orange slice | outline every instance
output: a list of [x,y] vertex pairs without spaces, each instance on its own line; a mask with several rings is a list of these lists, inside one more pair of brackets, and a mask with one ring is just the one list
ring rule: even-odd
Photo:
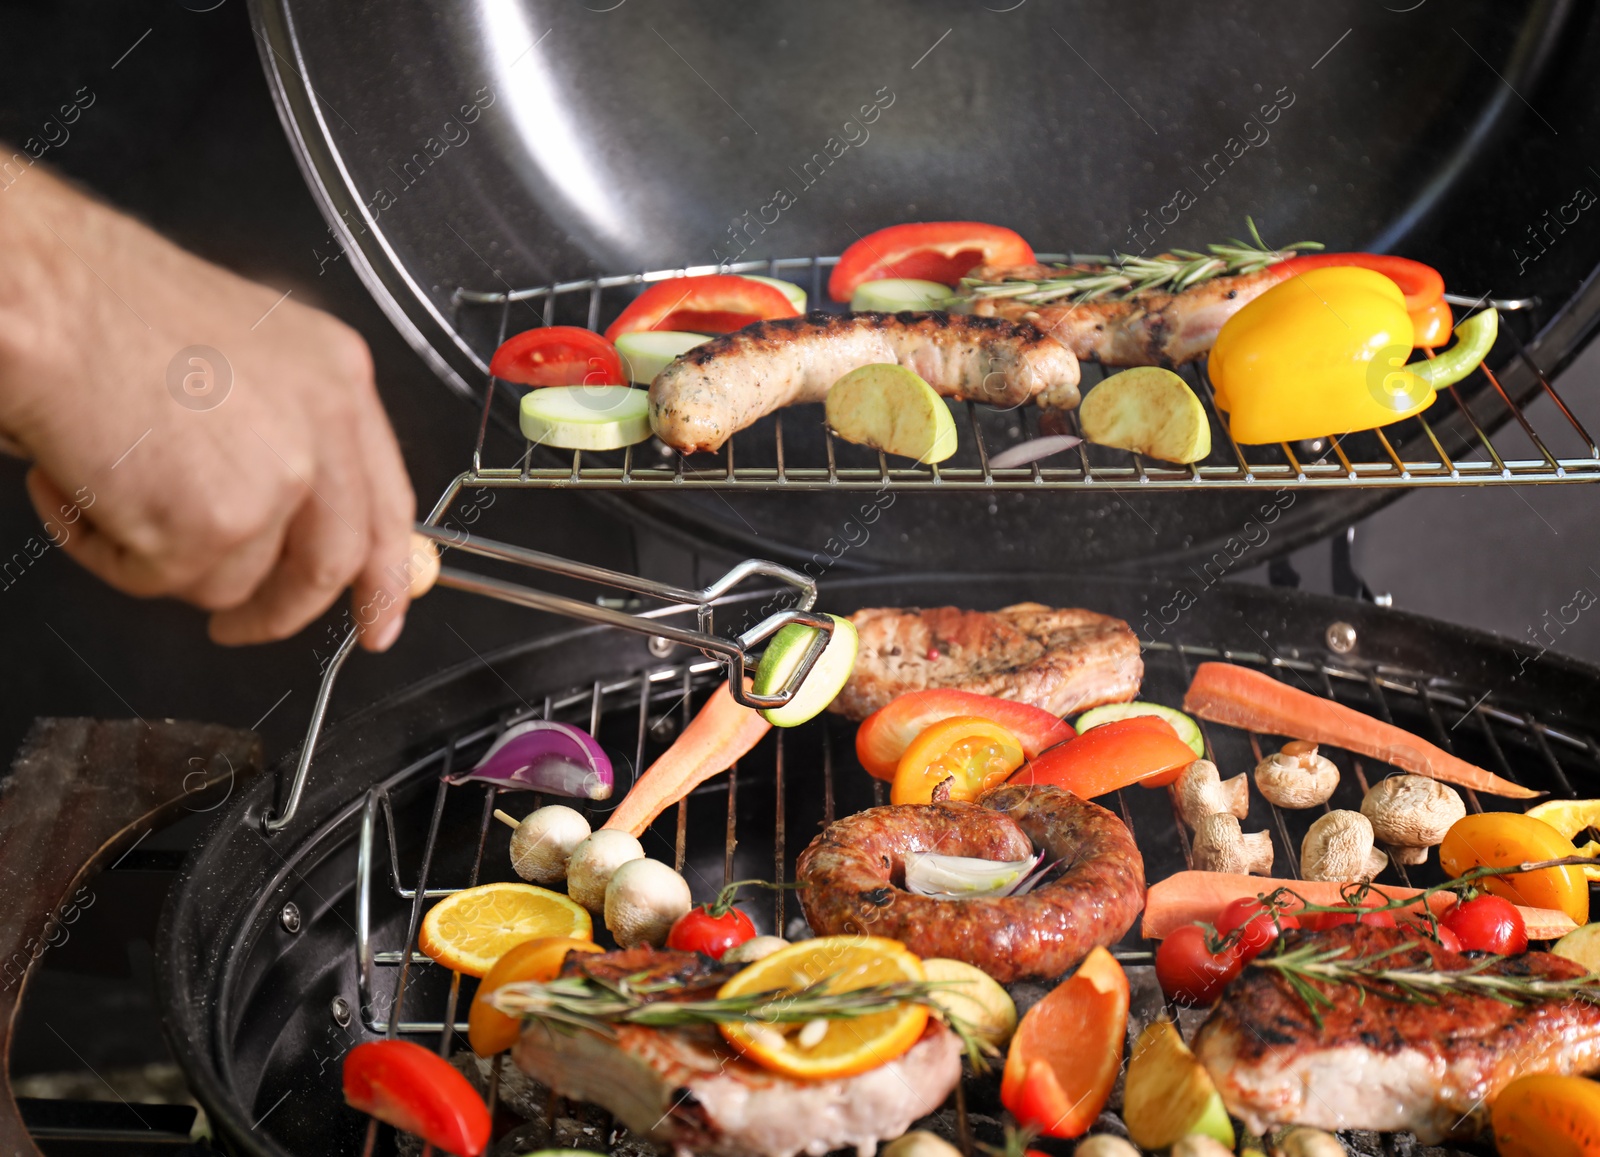
[[1127,1026],[1130,992],[1127,977],[1118,963],[1105,948],[1096,947],[1075,972],[1026,1012],[1014,1035],[1008,1051],[1001,1086],[1001,1100],[1023,1126],[1057,1138],[1077,1137],[1088,1130],[1108,1101],[1121,1066]]
[[[889,1011],[853,1018],[819,1020],[801,1024],[723,1023],[719,1027],[723,1035],[741,1054],[766,1068],[804,1079],[828,1079],[852,1076],[878,1067],[906,1053],[923,1034],[929,1013],[925,1004],[905,1003]],[[829,936],[798,942],[753,963],[724,984],[718,995],[723,998],[775,990],[793,992],[826,979],[831,992],[844,992],[880,984],[925,980],[921,961],[898,941],[879,937]]]
[[567,937],[592,941],[592,921],[587,911],[564,895],[523,883],[497,882],[463,890],[441,900],[423,918],[418,947],[439,964],[468,976],[483,977],[506,951],[521,942],[538,937]]
[[487,999],[497,988],[510,983],[528,981],[547,982],[556,979],[569,952],[601,953],[605,949],[591,941],[567,937],[544,937],[525,941],[506,950],[482,979],[470,1007],[468,1038],[474,1052],[480,1057],[489,1057],[510,1047],[517,1041],[522,1026],[520,1020],[500,1012]]

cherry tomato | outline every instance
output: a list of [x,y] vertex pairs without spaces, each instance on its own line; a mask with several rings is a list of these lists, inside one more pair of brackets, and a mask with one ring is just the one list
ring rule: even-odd
[[[1359,917],[1352,913],[1314,913],[1300,917],[1301,928],[1311,931],[1323,931],[1342,925],[1356,923],[1374,927],[1393,928],[1397,926],[1394,916],[1389,912],[1362,913]],[[1359,903],[1363,907],[1381,907],[1390,901],[1381,896],[1369,895]]]
[[1278,912],[1275,920],[1273,908],[1254,897],[1243,897],[1232,902],[1223,908],[1216,918],[1215,927],[1219,936],[1225,936],[1238,929],[1242,929],[1233,949],[1243,964],[1251,961],[1276,940],[1283,930],[1301,928],[1300,920],[1293,916]]
[[605,331],[605,338],[614,340],[623,333],[647,330],[674,330],[708,334],[720,334],[738,330],[757,321],[797,316],[798,311],[788,297],[775,286],[736,275],[708,275],[670,279],[656,283],[639,295]]
[[1030,265],[1036,260],[1032,249],[1022,237],[1010,229],[976,222],[924,222],[900,224],[881,229],[856,241],[844,251],[830,276],[828,291],[833,301],[848,302],[859,285],[870,280],[901,278],[929,280],[955,287],[961,278],[979,264]]
[[487,1148],[491,1132],[491,1119],[484,1101],[456,1068],[433,1052],[412,1042],[393,1039],[362,1042],[345,1055],[342,1070],[343,1094],[348,1105],[460,1157],[476,1157]]
[[1171,999],[1185,1005],[1206,1006],[1214,1003],[1224,987],[1238,975],[1244,963],[1232,950],[1212,954],[1207,943],[1208,933],[1202,925],[1192,924],[1180,927],[1162,941],[1155,955],[1156,975],[1164,993]]
[[1456,933],[1449,927],[1441,923],[1437,928],[1438,938],[1442,947],[1454,952],[1463,952],[1463,945]]
[[580,385],[626,385],[628,381],[620,354],[609,340],[584,328],[571,326],[546,326],[522,332],[502,342],[491,360],[490,371],[493,376],[508,382],[538,387]]
[[1456,934],[1464,951],[1486,951],[1501,955],[1514,955],[1527,951],[1528,941],[1524,920],[1514,904],[1498,896],[1485,894],[1455,906],[1443,919],[1442,925]]
[[666,943],[668,949],[697,952],[719,960],[728,950],[753,938],[756,934],[756,929],[748,916],[737,908],[727,907],[719,915],[715,912],[717,905],[700,905],[679,917],[670,930]]

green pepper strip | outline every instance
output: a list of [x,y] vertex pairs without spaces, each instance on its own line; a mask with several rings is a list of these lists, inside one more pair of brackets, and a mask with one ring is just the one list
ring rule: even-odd
[[1406,365],[1405,369],[1415,375],[1435,390],[1441,390],[1462,380],[1481,364],[1495,342],[1498,331],[1498,312],[1492,308],[1487,308],[1464,321],[1454,331],[1457,342],[1437,357]]

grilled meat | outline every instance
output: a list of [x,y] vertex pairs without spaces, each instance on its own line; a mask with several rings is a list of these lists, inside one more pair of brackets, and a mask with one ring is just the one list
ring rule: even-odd
[[[1096,361],[1109,366],[1176,366],[1200,357],[1212,347],[1223,324],[1242,307],[1287,276],[1272,266],[1252,274],[1215,278],[1175,294],[1153,289],[1124,299],[1034,304],[1012,298],[989,298],[974,302],[973,314],[1031,323],[1072,350],[1081,361]],[[1059,276],[1059,269],[1039,266],[980,268],[970,276],[987,280],[1040,280]]]
[[1086,610],[1053,608],[1026,602],[994,612],[965,611],[954,607],[926,609],[870,608],[851,616],[860,636],[859,653],[849,682],[829,709],[859,721],[903,693],[934,688],[956,688],[1027,703],[1060,715],[1135,697],[1144,671],[1137,638],[1124,621]]
[[[1258,1133],[1292,1122],[1328,1129],[1410,1130],[1425,1142],[1478,1133],[1487,1123],[1487,1106],[1511,1079],[1533,1073],[1584,1074],[1600,1070],[1600,1006],[1585,1000],[1547,1000],[1516,1007],[1478,995],[1441,995],[1436,1004],[1404,1003],[1368,994],[1349,984],[1318,984],[1333,1006],[1321,1009],[1322,1028],[1285,980],[1262,969],[1248,969],[1226,991],[1195,1040],[1195,1051],[1209,1071],[1230,1111]],[[1348,925],[1317,934],[1329,948],[1348,944],[1352,955],[1368,955],[1417,938],[1404,930]],[[1566,980],[1584,975],[1584,968],[1559,956],[1535,952],[1493,963],[1490,973]],[[1385,958],[1387,967],[1426,966],[1430,956],[1440,970],[1467,968],[1474,960],[1429,942]]]
[[1061,409],[1077,406],[1078,361],[1063,344],[1046,338],[1030,324],[948,313],[863,313],[847,316],[813,313],[805,316],[758,323],[695,347],[661,371],[649,388],[652,429],[665,443],[685,453],[717,450],[734,432],[787,405],[823,401],[830,387],[844,374],[868,364],[898,363],[914,371],[944,396],[1015,406],[1037,397],[1042,404]]
[[[686,1154],[726,1157],[787,1157],[800,1152],[816,1156],[848,1146],[869,1157],[880,1140],[899,1136],[913,1121],[938,1109],[960,1078],[961,1046],[952,1032],[932,1019],[921,1039],[902,1057],[863,1074],[835,1080],[805,1081],[770,1072],[739,1057],[712,1026],[666,1030],[619,1024],[613,1036],[528,1023],[511,1055],[521,1069],[559,1094],[603,1106],[635,1132]],[[643,973],[686,982],[673,998],[705,995],[732,971],[689,953],[637,949],[624,952],[570,957],[563,972],[613,979]]]
[[[868,934],[899,939],[920,956],[956,958],[978,966],[999,981],[1063,975],[1093,948],[1118,942],[1144,906],[1144,863],[1130,831],[1112,812],[1061,789],[1042,785],[997,788],[977,803],[954,802],[878,807],[836,821],[812,841],[797,862],[801,902],[810,925],[821,934]],[[1047,862],[1062,861],[1061,871],[1024,896],[947,901],[903,891],[905,854],[931,852],[996,860],[1017,860],[1043,849]]]

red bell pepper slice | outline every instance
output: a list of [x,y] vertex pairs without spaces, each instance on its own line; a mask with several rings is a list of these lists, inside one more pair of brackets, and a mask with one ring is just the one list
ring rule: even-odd
[[655,284],[638,296],[605,331],[605,338],[613,341],[622,334],[646,330],[672,330],[714,334],[729,333],[758,321],[798,316],[796,307],[782,291],[769,284],[734,275],[707,275],[672,279]]
[[1002,227],[976,222],[925,222],[890,226],[863,237],[845,250],[830,277],[828,292],[833,301],[847,302],[862,282],[890,278],[907,278],[934,281],[954,287],[970,271],[980,264],[1027,265],[1036,262],[1032,247],[1016,232]]
[[1016,783],[1041,783],[1064,788],[1083,798],[1093,798],[1135,783],[1148,787],[1165,786],[1175,781],[1183,768],[1197,759],[1194,753],[1167,722],[1156,716],[1135,716],[1098,725],[1024,765],[1009,782]]
[[1445,287],[1442,275],[1431,267],[1416,261],[1394,255],[1365,253],[1314,253],[1294,256],[1270,268],[1287,276],[1325,267],[1357,267],[1374,271],[1394,281],[1404,294],[1406,311],[1413,313],[1426,309],[1441,299]]
[[381,1040],[362,1043],[345,1055],[342,1076],[344,1098],[349,1105],[458,1157],[478,1157],[487,1147],[491,1133],[491,1119],[485,1103],[461,1072],[435,1053],[409,1041]]
[[501,380],[535,387],[582,385],[626,385],[628,381],[620,354],[609,340],[585,328],[572,326],[546,326],[525,331],[508,339],[499,346],[490,362],[490,373]]
[[902,694],[864,720],[856,732],[856,752],[864,768],[875,778],[892,781],[902,756],[919,734],[942,720],[964,716],[976,716],[994,722],[1017,738],[1027,759],[1036,758],[1042,751],[1073,738],[1076,733],[1070,724],[1047,711],[1031,705],[957,689],[932,689]]

